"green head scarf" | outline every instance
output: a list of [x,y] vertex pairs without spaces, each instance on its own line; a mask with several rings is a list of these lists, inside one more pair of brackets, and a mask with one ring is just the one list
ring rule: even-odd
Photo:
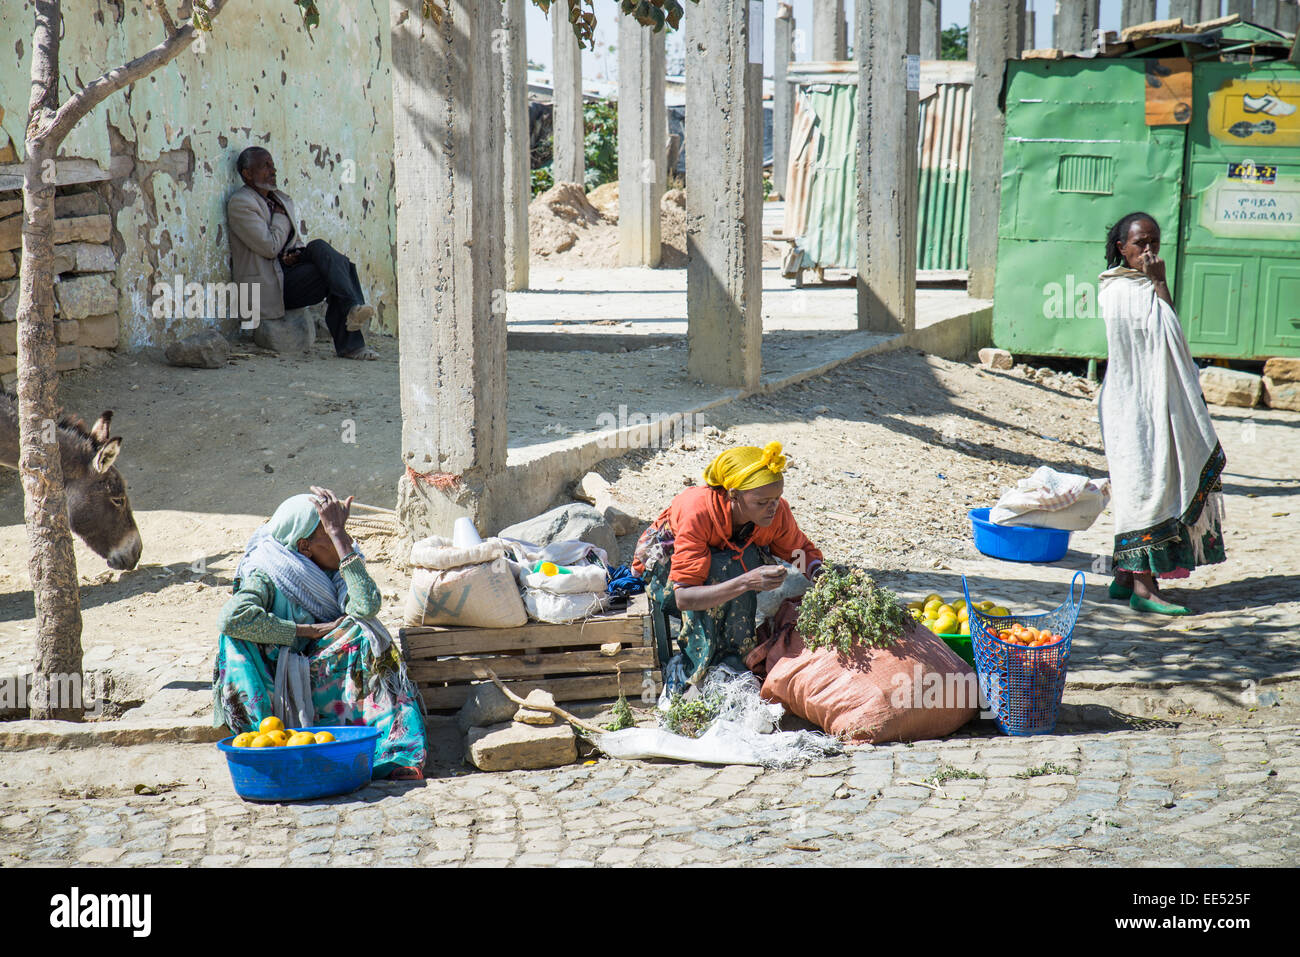
[[278,507],[268,523],[271,536],[292,551],[296,552],[298,540],[310,538],[321,520],[313,502],[313,496],[306,494],[299,494],[289,498]]

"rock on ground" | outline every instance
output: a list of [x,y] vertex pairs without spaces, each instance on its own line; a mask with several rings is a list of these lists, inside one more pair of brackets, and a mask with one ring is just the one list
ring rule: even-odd
[[981,363],[985,368],[1004,370],[1013,369],[1014,361],[1012,354],[1006,350],[991,347],[980,349],[978,354]]
[[1286,382],[1300,382],[1300,358],[1288,358],[1277,357],[1266,360],[1263,371],[1264,376],[1271,378],[1275,383]]
[[566,723],[545,728],[511,722],[484,728],[471,728],[467,737],[467,760],[482,771],[503,771],[557,767],[574,762],[577,758],[576,740],[572,730]]
[[612,564],[618,561],[618,544],[614,531],[599,512],[593,507],[584,503],[573,503],[550,510],[539,516],[500,530],[499,537],[520,540],[541,546],[560,541],[583,541],[605,550]]
[[280,354],[286,354],[311,352],[315,342],[316,330],[314,317],[305,309],[288,310],[283,319],[262,319],[253,330],[253,339],[258,346]]
[[1291,411],[1300,411],[1300,381],[1275,380],[1272,376],[1264,375],[1263,380],[1263,398],[1265,406],[1275,409],[1283,409]]
[[216,369],[225,365],[229,352],[229,344],[223,336],[214,330],[209,330],[168,345],[165,351],[165,358],[168,363],[175,366]]
[[1204,396],[1209,403],[1224,406],[1253,407],[1259,403],[1263,389],[1261,376],[1235,370],[1212,366],[1201,370],[1200,381]]
[[511,721],[518,710],[518,705],[512,701],[494,683],[486,682],[474,686],[474,691],[457,714],[457,721],[461,731],[466,733],[471,728],[498,724]]
[[533,707],[520,707],[512,720],[524,724],[538,726],[549,726],[556,723],[556,717],[552,712],[535,709],[543,707],[555,707],[555,702],[552,694],[541,689],[534,689],[525,698],[526,705]]

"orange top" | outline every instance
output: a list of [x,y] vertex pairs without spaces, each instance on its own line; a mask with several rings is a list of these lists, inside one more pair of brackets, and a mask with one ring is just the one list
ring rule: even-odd
[[730,549],[738,555],[748,543],[768,547],[775,556],[797,565],[796,552],[801,550],[805,572],[815,561],[822,561],[823,555],[799,528],[785,498],[780,499],[774,521],[766,527],[757,526],[748,542],[739,543],[740,549],[732,542],[732,515],[727,495],[723,490],[709,486],[696,486],[679,493],[652,524],[652,528],[668,528],[674,536],[670,580],[679,585],[691,586],[704,584],[709,572],[713,550]]

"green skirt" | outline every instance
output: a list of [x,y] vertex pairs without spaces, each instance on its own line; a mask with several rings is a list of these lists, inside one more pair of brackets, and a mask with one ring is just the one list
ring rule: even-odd
[[[669,580],[671,569],[671,548],[669,544],[663,556],[647,566],[644,576],[650,601],[652,624],[661,665],[665,666],[674,655],[670,619],[681,620],[677,645],[685,660],[685,671],[689,682],[699,684],[710,667],[723,663],[741,671],[747,670],[742,660],[755,646],[757,592],[750,591],[716,608],[696,611],[678,610],[675,595],[677,584]],[[709,574],[703,584],[713,585],[728,581],[754,568],[773,563],[773,559],[760,547],[751,544],[738,554],[732,550],[713,550]]]
[[[1202,523],[1203,510],[1212,505],[1211,496],[1222,496],[1221,473],[1226,461],[1221,448],[1217,446],[1202,471],[1197,491],[1184,514],[1155,526],[1115,535],[1113,562],[1115,569],[1151,574],[1156,577],[1171,578],[1186,578],[1195,567],[1225,562],[1226,558],[1221,522],[1216,517]],[[1198,561],[1194,533],[1200,536],[1200,557]]]

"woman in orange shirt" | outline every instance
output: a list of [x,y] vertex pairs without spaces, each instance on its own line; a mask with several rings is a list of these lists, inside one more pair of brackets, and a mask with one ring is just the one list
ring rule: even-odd
[[757,592],[779,588],[787,571],[773,559],[778,557],[813,578],[820,572],[824,557],[798,526],[783,495],[783,475],[787,461],[778,442],[763,447],[737,447],[718,456],[704,473],[705,485],[690,488],[677,495],[639,540],[631,568],[646,579],[660,661],[666,665],[673,655],[667,618],[681,618],[679,641],[688,682],[699,683],[710,666],[723,662],[744,671],[743,658],[754,647]]

